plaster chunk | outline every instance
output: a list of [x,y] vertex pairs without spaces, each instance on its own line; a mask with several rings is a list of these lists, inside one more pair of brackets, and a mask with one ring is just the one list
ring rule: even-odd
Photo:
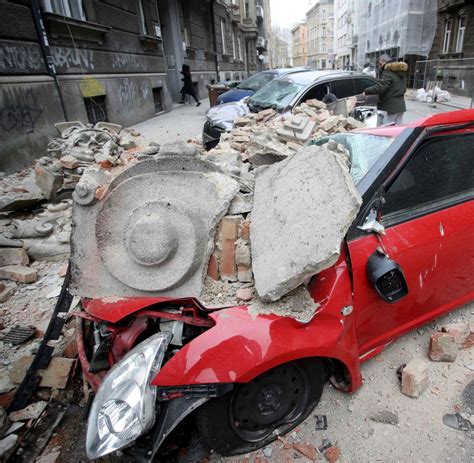
[[257,292],[262,300],[268,302],[277,300],[301,284],[309,277],[333,265],[339,257],[341,243],[349,227],[356,216],[361,204],[361,198],[346,167],[338,155],[321,146],[309,146],[299,151],[296,155],[275,164],[257,170],[254,201],[250,234],[253,270]]

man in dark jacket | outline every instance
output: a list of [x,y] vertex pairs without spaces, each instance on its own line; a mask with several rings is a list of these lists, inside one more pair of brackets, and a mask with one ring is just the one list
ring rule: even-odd
[[407,83],[407,78],[406,74],[409,66],[403,62],[391,62],[391,58],[387,55],[382,55],[379,59],[379,66],[381,70],[381,75],[378,83],[366,89],[364,95],[379,95],[378,109],[388,112],[388,117],[384,119],[384,123],[394,122],[398,125],[403,123],[403,114],[406,110],[404,95],[406,91]]
[[181,104],[184,104],[185,100],[185,95],[188,94],[192,96],[196,102],[196,106],[200,106],[200,102],[196,95],[189,66],[183,63],[182,67],[182,71],[180,72],[183,76],[182,80],[184,84],[181,90]]

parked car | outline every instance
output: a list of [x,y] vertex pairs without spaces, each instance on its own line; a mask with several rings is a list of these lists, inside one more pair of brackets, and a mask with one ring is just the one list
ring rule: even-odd
[[[333,266],[314,276],[309,284],[310,295],[320,306],[311,320],[305,324],[287,316],[250,314],[246,305],[208,309],[195,298],[173,299],[145,297],[127,299],[85,300],[78,324],[78,350],[84,374],[97,392],[90,411],[87,434],[87,455],[93,459],[131,446],[133,455],[144,455],[150,462],[165,438],[184,417],[193,412],[204,441],[222,455],[235,455],[263,447],[302,422],[318,404],[327,378],[344,391],[356,391],[362,384],[361,363],[376,355],[397,338],[409,331],[474,299],[474,179],[472,147],[474,143],[474,109],[434,115],[406,126],[388,126],[329,136],[316,144],[334,138],[349,150],[354,178],[364,203],[341,245],[341,256]],[[174,324],[172,329],[160,331],[161,319]],[[173,333],[181,333],[181,345],[172,341]]]
[[282,68],[263,71],[255,74],[241,82],[234,88],[220,95],[217,99],[217,103],[218,105],[226,103],[239,101],[246,97],[253,95],[257,91],[259,90],[269,82],[277,77],[301,71],[310,70],[299,66],[298,68]]
[[203,141],[206,149],[210,149],[218,143],[221,133],[232,130],[234,120],[238,117],[244,116],[251,112],[256,112],[269,108],[273,108],[279,112],[283,113],[291,111],[294,107],[309,99],[315,98],[321,100],[328,94],[334,95],[339,99],[360,94],[367,88],[375,84],[376,80],[364,74],[349,71],[329,70],[297,72],[274,79],[246,100],[216,106],[208,110],[207,117],[203,130]]

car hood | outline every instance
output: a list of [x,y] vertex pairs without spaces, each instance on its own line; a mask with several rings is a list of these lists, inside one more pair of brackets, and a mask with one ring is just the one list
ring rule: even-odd
[[213,125],[218,126],[226,130],[231,130],[233,126],[233,123],[236,118],[245,116],[250,113],[250,111],[247,105],[241,101],[236,102],[227,103],[216,106],[210,108],[206,114],[208,121]]
[[224,93],[218,97],[218,104],[222,104],[226,103],[239,101],[245,97],[253,95],[255,92],[251,90],[241,89],[235,88]]

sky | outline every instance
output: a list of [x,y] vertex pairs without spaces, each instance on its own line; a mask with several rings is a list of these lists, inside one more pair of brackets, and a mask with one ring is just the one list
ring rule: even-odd
[[316,0],[270,0],[271,19],[272,25],[276,25],[290,29],[301,20],[304,19],[305,14],[316,2]]

